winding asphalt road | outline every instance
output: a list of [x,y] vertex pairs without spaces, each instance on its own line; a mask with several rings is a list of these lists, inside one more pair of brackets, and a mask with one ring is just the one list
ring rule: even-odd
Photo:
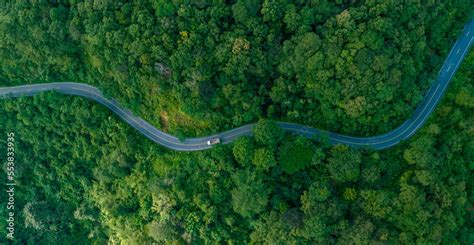
[[[285,130],[310,138],[317,138],[324,136],[328,138],[331,144],[343,144],[355,147],[366,147],[376,149],[384,149],[395,145],[401,141],[410,137],[422,126],[441,99],[445,92],[451,79],[454,75],[473,42],[474,28],[474,18],[465,27],[459,38],[453,46],[438,74],[437,78],[412,116],[401,125],[395,129],[385,134],[371,137],[353,137],[325,131],[302,125],[282,122],[277,124]],[[82,96],[93,100],[107,107],[119,117],[142,134],[151,140],[170,149],[181,151],[195,151],[207,149],[213,147],[206,144],[208,140],[214,138],[220,138],[222,143],[230,143],[240,136],[251,135],[254,124],[247,125],[214,135],[206,137],[192,138],[188,138],[183,141],[172,135],[163,132],[154,127],[139,117],[135,116],[128,110],[120,106],[115,100],[105,98],[101,92],[96,88],[87,84],[68,82],[38,84],[0,88],[0,98],[8,98],[28,96],[32,96],[45,91],[54,91],[66,94]]]

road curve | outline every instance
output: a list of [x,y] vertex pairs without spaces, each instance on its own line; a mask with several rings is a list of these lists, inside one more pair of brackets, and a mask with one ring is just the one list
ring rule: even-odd
[[[309,138],[316,139],[323,136],[328,138],[331,144],[344,144],[353,147],[365,147],[375,149],[384,149],[393,146],[410,137],[422,126],[441,99],[445,92],[451,79],[457,70],[473,42],[474,28],[474,19],[471,19],[465,26],[459,38],[453,46],[438,74],[438,76],[424,98],[415,111],[412,116],[401,125],[388,133],[371,137],[354,137],[330,132],[302,125],[283,122],[277,123],[280,127],[287,131],[301,135]],[[93,100],[103,105],[108,108],[119,117],[142,134],[151,140],[170,149],[181,151],[195,151],[207,149],[213,147],[206,144],[208,140],[214,138],[220,138],[223,144],[229,143],[241,136],[252,134],[252,129],[255,124],[251,124],[213,135],[205,137],[193,138],[188,138],[182,141],[176,137],[161,131],[139,117],[135,116],[128,110],[122,107],[115,100],[105,98],[101,92],[96,88],[86,84],[70,82],[57,82],[59,83],[36,84],[0,88],[0,98],[6,99],[15,97],[32,96],[45,91],[55,91],[60,93],[85,97]]]

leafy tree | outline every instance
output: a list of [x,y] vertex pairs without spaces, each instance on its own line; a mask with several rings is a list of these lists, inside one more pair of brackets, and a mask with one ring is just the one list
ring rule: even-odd
[[255,225],[255,230],[250,234],[251,239],[251,243],[265,243],[278,244],[297,243],[298,239],[291,234],[291,229],[287,229],[281,219],[279,214],[275,212],[271,212],[271,213],[263,216]]
[[389,215],[391,210],[390,203],[392,199],[388,193],[381,191],[367,190],[363,190],[360,192],[361,202],[361,206],[364,212],[368,215],[372,216],[376,218],[384,218]]
[[252,157],[254,154],[254,142],[252,138],[248,137],[241,137],[236,140],[233,144],[233,148],[232,149],[234,157],[238,163],[242,165],[243,166],[247,166],[253,161]]
[[305,138],[299,137],[295,140],[287,140],[283,142],[279,149],[279,158],[280,164],[285,172],[292,174],[298,171],[303,169],[311,164],[313,156],[313,146],[311,142]]
[[170,225],[163,222],[159,222],[153,221],[154,222],[150,223],[146,226],[147,232],[148,235],[153,238],[154,241],[159,242],[163,242],[170,241],[174,240],[178,238],[177,233]]
[[262,119],[255,125],[253,129],[253,134],[254,132],[256,142],[262,145],[267,145],[272,147],[276,147],[278,143],[282,141],[284,136],[284,132],[282,130],[278,125],[273,122],[268,120]]
[[360,152],[358,152],[346,146],[342,145],[336,145],[331,151],[331,156],[328,160],[327,168],[333,179],[340,182],[348,182],[357,180],[360,175],[361,156]]
[[309,203],[316,202],[321,202],[326,200],[326,199],[330,197],[331,193],[328,183],[319,181],[317,182],[312,183],[307,192],[302,196],[302,200],[303,204],[306,203],[312,205]]
[[267,170],[272,167],[276,165],[276,161],[273,153],[271,149],[265,148],[258,148],[260,149],[256,149],[254,154],[253,163],[255,165],[257,169]]
[[236,186],[231,190],[232,198],[232,206],[234,211],[247,218],[250,218],[257,214],[261,212],[266,208],[268,201],[269,195],[271,191],[265,184],[262,179],[258,176],[256,172],[251,172],[248,170],[243,170],[243,171],[236,173],[232,178]]
[[[326,136],[318,143],[285,134],[272,120],[291,121],[350,135],[372,135],[389,131],[409,117],[431,83],[463,26],[469,18],[469,1],[436,1],[402,3],[395,1],[290,1],[282,0],[192,1],[159,1],[149,4],[145,1],[34,1],[28,4],[10,1],[0,7],[0,86],[61,81],[80,81],[92,84],[153,125],[180,137],[201,136],[261,120],[254,128],[254,137],[244,137],[231,144],[200,152],[170,152],[143,137],[100,105],[84,99],[47,92],[31,98],[0,100],[0,132],[15,132],[17,147],[15,180],[21,188],[15,189],[16,227],[16,244],[102,244],[106,243],[145,244],[161,243],[232,244],[262,243],[277,244],[472,244],[474,240],[472,164],[474,160],[474,144],[472,140],[472,85],[474,53],[470,53],[451,83],[446,95],[425,126],[406,142],[382,151],[363,150],[340,146],[330,147]],[[0,137],[0,152],[6,152],[6,137]],[[7,220],[7,209],[0,209],[1,220]],[[0,181],[6,182],[6,171],[3,167]],[[12,243],[2,236],[0,244]],[[7,199],[0,197],[0,202],[5,208]],[[0,222],[0,229],[6,230],[6,222]]]
[[311,215],[304,218],[304,224],[302,228],[299,232],[305,239],[311,240],[317,242],[321,242],[327,240],[327,237],[330,231],[323,218],[317,215]]

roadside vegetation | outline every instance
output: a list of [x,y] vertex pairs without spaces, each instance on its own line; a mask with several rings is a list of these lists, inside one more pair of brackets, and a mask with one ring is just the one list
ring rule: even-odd
[[[49,93],[30,98],[1,101],[0,128],[2,132],[13,131],[17,136],[17,208],[17,242],[44,243],[58,242],[72,244],[104,243],[109,240],[131,244],[145,244],[155,242],[213,243],[217,242],[285,244],[290,243],[426,243],[452,243],[469,244],[473,242],[473,165],[474,158],[473,123],[474,97],[472,87],[474,53],[471,53],[456,76],[445,98],[424,127],[407,142],[388,150],[380,151],[355,150],[342,145],[334,146],[286,134],[268,120],[259,121],[254,137],[243,137],[229,145],[221,145],[207,151],[189,153],[169,151],[144,138],[101,106],[81,98]],[[5,136],[0,141],[0,152],[5,152]],[[0,228],[4,230],[5,223],[1,222]],[[6,215],[2,208],[2,218]]]
[[[409,140],[388,150],[378,151],[351,148],[285,134],[270,119],[286,120],[353,135],[367,135],[390,130],[408,117],[435,75],[467,17],[468,1],[451,1],[402,4],[390,1],[271,1],[246,1],[207,4],[204,0],[182,5],[175,1],[137,1],[133,4],[120,1],[71,1],[67,4],[43,1],[31,4],[3,3],[0,7],[0,86],[41,82],[76,81],[94,84],[145,119],[178,135],[200,135],[258,121],[253,137],[243,137],[230,144],[199,152],[174,152],[156,145],[119,120],[107,109],[86,99],[49,92],[33,97],[0,101],[0,132],[14,132],[16,136],[16,244],[103,244],[109,242],[129,244],[207,244],[211,243],[302,244],[312,243],[345,244],[387,243],[392,244],[472,244],[474,240],[474,194],[473,190],[474,134],[474,52],[470,53],[455,76],[445,97],[422,129]],[[5,136],[0,138],[0,159],[7,150]],[[0,212],[0,220],[7,220],[4,207]],[[6,231],[5,222],[0,222],[0,230]],[[2,172],[0,178],[5,183],[6,174]]]
[[6,85],[60,81],[74,81],[94,84],[128,108],[155,125],[161,126],[160,113],[165,111],[170,115],[187,114],[190,121],[170,120],[169,132],[198,135],[236,127],[265,118],[291,121],[345,134],[368,135],[389,131],[408,118],[425,92],[469,16],[470,1],[455,1],[403,3],[395,1],[325,1],[254,0],[220,1],[151,1],[141,0],[130,3],[126,1],[69,1],[65,5],[54,1],[37,1],[33,3],[3,3],[0,7],[0,60],[0,85]]

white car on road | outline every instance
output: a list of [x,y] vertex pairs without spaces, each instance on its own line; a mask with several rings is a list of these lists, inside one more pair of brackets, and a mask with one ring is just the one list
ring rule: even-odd
[[218,138],[214,138],[212,139],[211,139],[207,141],[207,145],[210,145],[208,146],[218,144],[220,143],[220,139]]

